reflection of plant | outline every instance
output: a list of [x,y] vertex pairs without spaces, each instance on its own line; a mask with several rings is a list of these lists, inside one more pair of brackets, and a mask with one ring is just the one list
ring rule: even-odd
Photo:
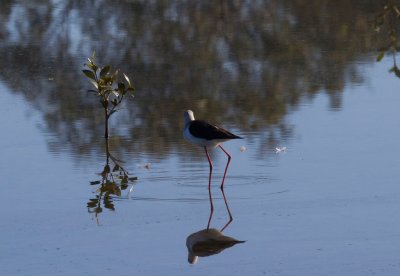
[[108,121],[111,115],[117,111],[117,107],[121,104],[126,94],[130,94],[132,97],[135,90],[129,78],[123,73],[124,79],[125,77],[125,82],[117,82],[119,74],[119,69],[112,72],[109,65],[107,65],[100,69],[98,65],[95,64],[94,57],[94,52],[91,58],[88,58],[88,62],[84,65],[91,70],[84,69],[83,72],[89,79],[96,89],[97,90],[88,90],[91,92],[100,97],[100,101],[104,109],[105,115],[105,138],[108,138]]
[[400,23],[400,7],[396,4],[394,0],[389,0],[384,6],[381,12],[380,12],[374,17],[373,26],[376,32],[382,32],[387,40],[384,41],[384,45],[379,49],[379,53],[377,57],[377,61],[381,61],[385,54],[392,54],[393,58],[394,65],[390,70],[390,72],[394,72],[396,76],[400,78],[400,70],[397,66],[396,61],[396,52],[400,49],[397,25]]
[[[137,177],[129,177],[129,173],[121,166],[122,161],[115,158],[109,151],[108,141],[106,138],[106,163],[101,174],[101,180],[95,181],[90,182],[91,185],[101,185],[96,191],[96,198],[90,199],[87,205],[89,213],[95,213],[96,217],[104,210],[101,206],[101,203],[103,203],[104,208],[114,211],[115,210],[112,198],[113,195],[120,197],[121,195],[121,191],[127,189],[131,185],[133,181],[137,180]],[[129,194],[133,187],[132,185]],[[111,165],[113,167],[111,170]]]

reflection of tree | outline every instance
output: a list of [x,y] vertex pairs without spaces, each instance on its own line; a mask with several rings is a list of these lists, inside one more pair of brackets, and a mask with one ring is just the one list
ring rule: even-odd
[[400,18],[400,6],[396,4],[395,0],[388,0],[386,4],[382,8],[380,12],[378,12],[374,18],[373,25],[376,31],[379,35],[380,41],[379,54],[377,57],[377,61],[379,61],[383,58],[385,54],[391,54],[393,59],[393,66],[389,71],[392,72],[400,79],[400,70],[397,65],[396,59],[396,55],[400,48],[399,41],[399,30],[398,26],[400,23],[399,16]]
[[[55,151],[68,144],[80,154],[102,148],[97,138],[102,131],[101,114],[97,114],[96,105],[85,93],[86,83],[79,74],[84,59],[94,49],[103,62],[112,60],[114,64],[132,64],[121,69],[134,77],[139,88],[135,107],[118,116],[118,120],[127,127],[118,137],[119,143],[115,148],[156,152],[162,156],[179,145],[173,143],[178,139],[182,110],[192,107],[200,117],[229,122],[240,127],[242,131],[269,133],[264,139],[265,143],[275,143],[280,139],[291,135],[292,129],[285,122],[284,117],[302,101],[323,90],[330,96],[332,109],[341,106],[341,92],[348,82],[360,80],[354,62],[371,48],[372,35],[366,19],[383,1],[279,1],[260,1],[250,5],[243,1],[190,1],[183,3],[176,1],[134,1],[118,1],[113,6],[104,0],[98,0],[94,6],[91,2],[74,0],[53,2],[44,0],[30,2],[2,1],[0,5],[0,15],[7,24],[0,26],[2,67],[1,77],[43,112],[49,131],[56,134],[49,146]],[[128,143],[130,137],[151,138],[153,142],[149,144],[146,139],[137,139],[135,143]],[[24,18],[25,25],[18,18]]]
[[90,184],[93,185],[99,185],[98,189],[96,190],[96,194],[95,198],[90,199],[87,205],[89,213],[94,213],[97,219],[99,214],[103,211],[102,205],[103,203],[104,208],[114,211],[115,209],[113,201],[113,196],[121,197],[121,191],[129,188],[129,194],[131,193],[133,186],[132,182],[138,179],[135,177],[129,177],[128,173],[122,166],[122,161],[119,160],[112,155],[109,150],[109,144],[108,139],[105,139],[106,159],[106,163],[103,170],[100,174],[102,180],[96,181],[91,181]]

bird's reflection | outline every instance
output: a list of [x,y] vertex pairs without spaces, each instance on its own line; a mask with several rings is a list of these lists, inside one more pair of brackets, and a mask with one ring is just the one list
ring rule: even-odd
[[227,221],[220,231],[214,228],[210,228],[210,225],[212,218],[214,210],[213,200],[212,198],[211,189],[209,189],[210,213],[207,225],[207,228],[191,234],[187,237],[186,241],[186,245],[188,250],[188,262],[192,264],[197,263],[198,257],[205,257],[217,254],[228,248],[229,248],[239,243],[244,243],[245,241],[238,240],[232,237],[226,236],[222,233],[231,223],[233,219],[224,190],[225,189],[221,189],[225,206],[227,210],[229,217],[228,221]]
[[110,152],[109,147],[109,142],[107,138],[105,141],[106,161],[101,173],[99,173],[100,177],[100,180],[91,181],[90,184],[99,186],[95,193],[95,197],[90,199],[87,204],[88,212],[95,214],[96,221],[99,223],[98,216],[103,210],[103,207],[114,212],[115,208],[113,201],[113,196],[121,197],[121,190],[128,190],[128,197],[133,189],[133,183],[138,177],[130,177],[128,172],[124,168],[122,165],[123,162],[114,157]]
[[198,257],[205,257],[217,254],[228,248],[232,247],[236,244],[245,242],[225,235],[220,231],[213,228],[201,230],[192,234],[187,237],[186,244],[188,251],[188,262],[192,264],[197,263]]

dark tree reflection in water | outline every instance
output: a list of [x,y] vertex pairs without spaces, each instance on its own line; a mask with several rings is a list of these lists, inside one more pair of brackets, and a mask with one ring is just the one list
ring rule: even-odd
[[183,145],[175,142],[180,139],[181,116],[184,109],[191,108],[201,117],[229,123],[251,136],[252,132],[263,133],[261,147],[271,145],[292,135],[293,129],[285,120],[285,116],[300,104],[321,91],[328,93],[332,110],[341,108],[341,93],[344,87],[363,81],[355,60],[372,60],[368,52],[373,46],[374,35],[368,21],[372,14],[383,5],[384,1],[260,1],[249,4],[244,1],[191,1],[183,3],[179,1],[114,1],[112,6],[108,1],[44,1],[1,1],[0,6],[0,52],[2,69],[0,75],[16,93],[20,93],[43,113],[49,138],[49,147],[56,152],[67,148],[78,156],[102,151],[102,115],[96,107],[98,103],[86,95],[87,84],[80,71],[87,56],[95,49],[101,63],[112,61],[116,65],[125,65],[121,70],[134,77],[138,88],[135,102],[128,103],[125,112],[118,115],[119,124],[125,125],[123,129],[115,130],[116,152],[123,150],[156,152],[162,157]]

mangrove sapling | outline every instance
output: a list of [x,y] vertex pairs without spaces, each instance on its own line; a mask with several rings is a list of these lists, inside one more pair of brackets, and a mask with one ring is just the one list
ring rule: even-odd
[[104,110],[105,124],[105,132],[104,136],[106,139],[109,137],[108,124],[109,119],[111,115],[118,111],[118,108],[122,102],[125,97],[129,95],[134,96],[135,89],[134,89],[133,85],[127,75],[123,73],[124,81],[118,82],[119,74],[119,70],[112,71],[109,65],[107,65],[101,68],[96,64],[94,58],[94,54],[92,54],[91,58],[88,58],[88,63],[84,64],[88,69],[82,70],[85,75],[91,82],[95,88],[95,90],[92,89],[88,91],[100,98],[100,102]]

